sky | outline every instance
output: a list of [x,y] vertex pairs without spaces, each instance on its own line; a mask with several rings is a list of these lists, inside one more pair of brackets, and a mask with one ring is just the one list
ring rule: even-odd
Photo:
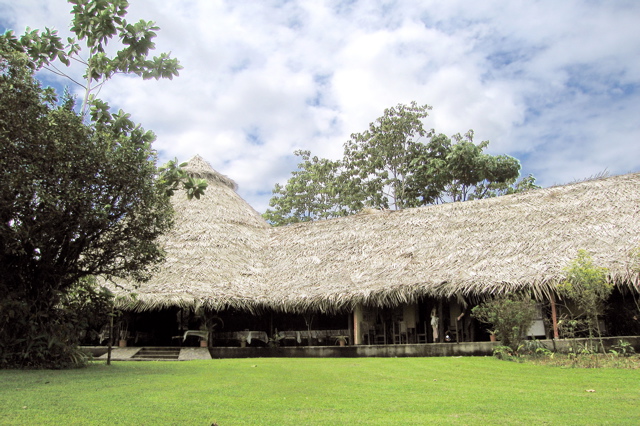
[[[523,176],[532,173],[543,187],[562,184],[607,172],[613,175],[640,171],[640,0],[389,1],[285,0],[130,0],[127,21],[150,20],[160,26],[154,55],[169,51],[184,67],[177,79],[157,81],[119,75],[102,88],[99,97],[157,134],[155,145],[162,163],[177,157],[181,162],[200,154],[213,168],[237,182],[239,194],[260,213],[266,210],[275,183],[285,183],[299,161],[293,151],[305,148],[321,158],[341,159],[344,145],[352,133],[362,132],[389,107],[414,101],[434,107],[424,125],[448,136],[474,129],[476,141],[490,140],[489,153],[511,155],[521,160]],[[22,33],[27,28],[56,28],[63,37],[70,36],[71,5],[62,0],[0,0],[0,28]],[[40,78],[58,86],[69,83],[41,73]]]

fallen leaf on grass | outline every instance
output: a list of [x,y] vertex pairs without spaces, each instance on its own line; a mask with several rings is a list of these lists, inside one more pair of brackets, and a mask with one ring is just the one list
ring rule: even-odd
[[586,392],[597,392],[593,389],[587,389]]

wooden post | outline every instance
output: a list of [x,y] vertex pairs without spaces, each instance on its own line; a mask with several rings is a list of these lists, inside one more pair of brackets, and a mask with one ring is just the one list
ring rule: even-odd
[[444,335],[445,331],[444,326],[444,306],[442,298],[440,298],[439,301],[438,309],[438,313],[439,319],[440,317],[438,328],[439,326],[438,341],[439,342],[443,342],[444,340]]
[[550,293],[551,314],[552,316],[553,336],[554,339],[558,339],[559,337],[557,314],[556,308],[555,297],[553,293]]
[[354,345],[358,345],[362,344],[362,338],[361,323],[363,319],[363,308],[361,304],[357,304],[354,310],[353,317],[354,341]]

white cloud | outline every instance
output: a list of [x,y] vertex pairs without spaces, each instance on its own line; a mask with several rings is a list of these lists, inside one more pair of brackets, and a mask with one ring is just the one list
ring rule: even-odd
[[[426,125],[447,134],[474,129],[478,140],[491,139],[491,151],[520,157],[525,172],[533,172],[543,185],[566,182],[608,169],[612,174],[640,170],[640,126],[636,117],[640,94],[640,31],[636,21],[640,13],[640,2],[599,2],[571,0],[556,3],[521,1],[432,1],[422,2],[318,1],[258,2],[222,0],[132,0],[128,20],[154,20],[161,28],[156,39],[158,52],[169,51],[186,67],[174,81],[144,81],[134,78],[115,78],[99,95],[116,107],[131,113],[134,119],[158,134],[157,148],[165,160],[176,156],[184,160],[196,154],[203,155],[213,166],[239,183],[241,194],[259,211],[265,210],[273,184],[285,181],[298,161],[292,154],[295,149],[310,149],[315,155],[338,158],[350,133],[362,131],[388,107],[414,100],[434,106]],[[59,0],[0,0],[0,24],[16,28],[53,26],[67,32],[70,6]]]

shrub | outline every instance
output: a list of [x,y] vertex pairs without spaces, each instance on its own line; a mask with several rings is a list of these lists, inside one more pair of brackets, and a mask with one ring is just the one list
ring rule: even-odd
[[492,325],[491,331],[502,344],[509,347],[515,352],[526,337],[526,333],[533,323],[536,313],[536,302],[527,297],[513,294],[498,297],[494,299],[484,302],[472,309],[472,315],[480,321]]
[[597,266],[592,260],[588,252],[580,250],[576,259],[575,258],[565,270],[567,278],[558,287],[560,294],[574,301],[579,309],[585,316],[585,322],[589,338],[590,350],[594,349],[593,339],[597,336],[604,353],[604,346],[601,339],[602,335],[600,328],[598,318],[603,315],[605,308],[605,303],[611,294],[614,284],[607,280],[607,269]]

